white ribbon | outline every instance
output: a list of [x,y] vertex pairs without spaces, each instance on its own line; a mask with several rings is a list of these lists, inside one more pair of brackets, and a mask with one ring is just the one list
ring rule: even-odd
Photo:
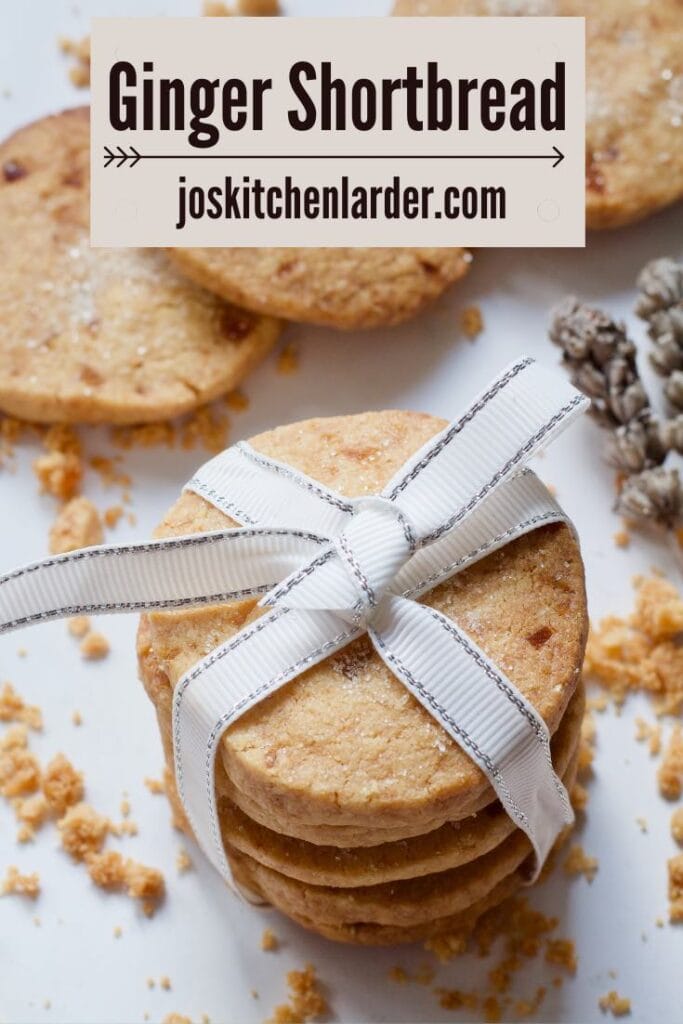
[[532,841],[538,873],[558,833],[574,819],[566,791],[552,767],[547,726],[517,688],[451,619],[414,600],[482,557],[548,522],[569,522],[557,503],[525,463],[554,438],[589,403],[561,377],[524,358],[511,366],[461,416],[414,454],[378,496],[347,499],[299,472],[240,443],[209,461],[186,486],[243,525],[239,528],[146,543],[86,549],[26,566],[0,578],[0,633],[47,619],[78,614],[196,606],[261,595],[262,615],[200,661],[176,685],[173,704],[173,738],[178,789],[194,833],[207,856],[229,882],[232,878],[217,819],[214,774],[217,747],[226,729],[246,711],[304,671],[366,632],[378,654],[402,683],[485,773],[508,814]]

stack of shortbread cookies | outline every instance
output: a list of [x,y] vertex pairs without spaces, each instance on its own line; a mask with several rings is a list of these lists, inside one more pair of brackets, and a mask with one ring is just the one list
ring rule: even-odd
[[[223,838],[236,881],[304,926],[337,940],[373,944],[409,941],[470,928],[481,913],[520,887],[530,864],[531,845],[504,812],[485,776],[389,671],[364,637],[285,686],[234,724],[224,736],[217,760],[216,785]],[[428,594],[424,600],[462,626],[538,709],[552,734],[552,755],[557,772],[570,788],[575,774],[584,698],[580,675],[587,626],[583,571],[578,545],[568,527],[554,524],[535,531],[482,560]],[[261,435],[250,441],[257,450],[291,465],[348,497],[379,492],[408,457],[445,425],[432,417],[402,412],[385,412],[296,423]],[[148,614],[140,622],[139,653],[142,679],[156,707],[168,766],[172,767],[171,710],[173,687],[191,666],[261,612],[251,600],[208,608]],[[235,523],[195,493],[185,492],[168,513],[159,530],[160,537],[226,528]]]

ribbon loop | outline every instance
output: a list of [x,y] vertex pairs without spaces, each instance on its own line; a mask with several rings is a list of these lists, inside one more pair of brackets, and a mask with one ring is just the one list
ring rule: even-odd
[[544,447],[580,413],[588,409],[588,400],[557,374],[550,373],[527,357],[514,364],[486,389],[465,413],[429,442],[413,456],[386,487],[383,494],[397,504],[419,531],[419,544],[432,543],[464,521],[490,493],[523,467],[534,454]]

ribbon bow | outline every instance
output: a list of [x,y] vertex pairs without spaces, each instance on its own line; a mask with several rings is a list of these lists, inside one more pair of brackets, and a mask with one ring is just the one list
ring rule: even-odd
[[510,367],[457,419],[408,460],[379,496],[347,499],[292,468],[239,443],[208,462],[186,486],[241,524],[240,528],[123,546],[98,546],[32,564],[0,578],[0,633],[54,617],[212,604],[261,595],[262,615],[204,658],[177,683],[173,704],[173,735],[177,786],[192,828],[205,853],[229,882],[231,874],[218,826],[214,781],[215,756],[221,736],[242,714],[289,681],[366,632],[375,649],[394,674],[485,773],[509,816],[530,837],[539,871],[559,831],[574,819],[566,791],[552,767],[547,726],[517,688],[454,622],[415,599],[484,556],[544,524],[569,521],[549,493],[525,463],[589,404],[561,377],[524,358]]

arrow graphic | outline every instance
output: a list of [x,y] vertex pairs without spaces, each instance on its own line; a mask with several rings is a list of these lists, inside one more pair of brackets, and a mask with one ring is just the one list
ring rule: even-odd
[[131,145],[128,153],[120,146],[115,146],[116,152],[108,146],[104,146],[104,166],[108,168],[113,162],[117,168],[126,164],[132,168],[141,160],[246,160],[253,159],[266,160],[270,159],[283,160],[301,159],[320,160],[332,159],[337,160],[387,159],[392,160],[414,159],[425,160],[551,160],[553,169],[565,159],[565,155],[553,144],[553,152],[542,154],[377,154],[227,154],[214,153],[141,154]]
[[120,167],[125,163],[130,162],[127,166],[131,167],[135,166],[140,159],[144,157],[131,145],[129,154],[120,146],[115,147],[119,155],[107,146],[104,146],[105,159],[104,160],[104,168],[108,167],[113,161],[116,161],[115,166]]

